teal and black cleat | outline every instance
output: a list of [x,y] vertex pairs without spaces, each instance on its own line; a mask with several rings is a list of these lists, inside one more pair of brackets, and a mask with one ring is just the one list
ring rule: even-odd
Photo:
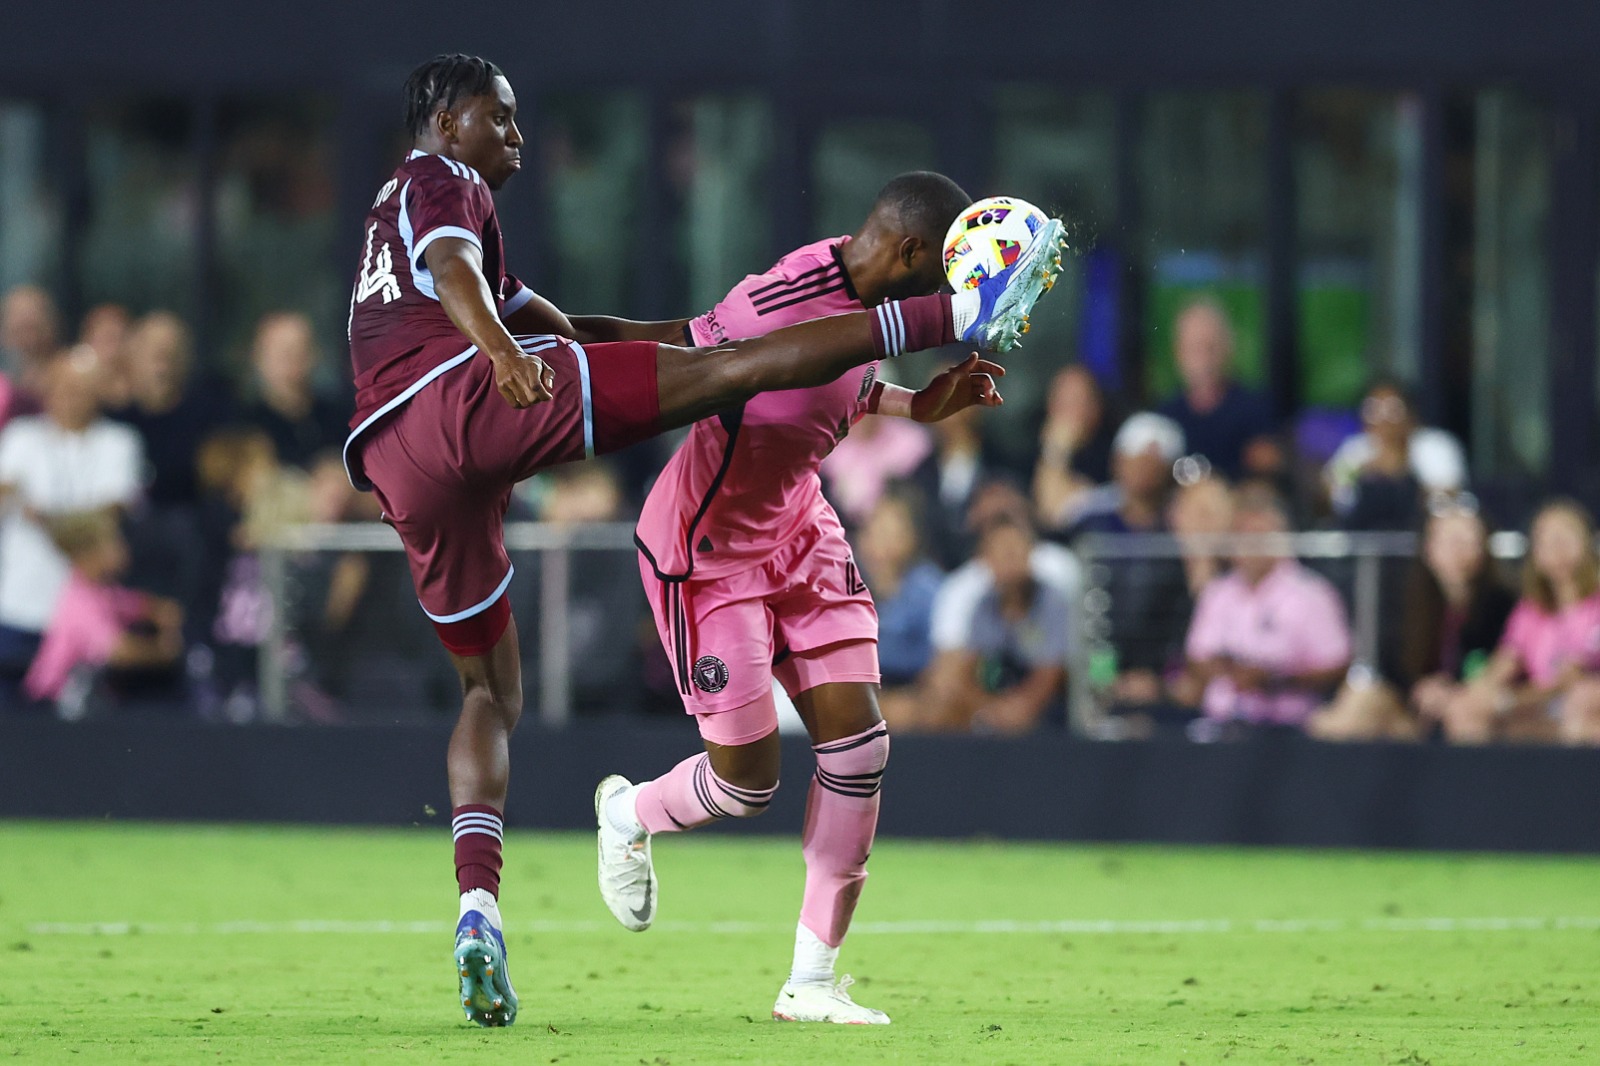
[[1065,228],[1059,219],[1049,218],[1039,227],[1027,249],[1010,268],[980,283],[977,289],[981,300],[980,310],[973,322],[963,329],[959,339],[974,344],[990,352],[1004,353],[1018,346],[1021,335],[1028,331],[1030,313],[1037,300],[1054,285],[1062,269],[1061,255],[1066,246]]
[[460,1000],[467,1019],[482,1027],[502,1027],[514,1024],[518,1011],[518,1000],[509,978],[504,940],[500,931],[479,911],[471,910],[462,916],[456,932],[454,955],[460,981]]

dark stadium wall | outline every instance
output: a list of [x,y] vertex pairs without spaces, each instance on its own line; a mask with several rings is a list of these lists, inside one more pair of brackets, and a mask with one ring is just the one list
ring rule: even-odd
[[174,0],[145,5],[93,0],[74,4],[7,4],[0,88],[58,93],[88,84],[149,88],[336,87],[356,91],[393,88],[423,56],[446,49],[492,54],[515,78],[560,83],[670,78],[684,84],[790,76],[813,81],[841,78],[936,88],[958,100],[965,80],[1040,77],[1105,84],[1191,80],[1305,82],[1323,75],[1418,82],[1505,77],[1551,85],[1600,86],[1592,51],[1600,35],[1600,6],[1586,0],[1416,0],[1402,4],[1387,0],[1236,0],[1227,3],[1149,2],[1114,4],[1014,0],[975,8],[949,0],[898,2],[847,0],[699,0],[691,4],[608,3],[588,4],[448,5],[402,0],[332,4],[302,0],[255,6]]
[[[1321,745],[1290,736],[1211,746],[1174,742],[1098,745],[1051,733],[1019,740],[913,737],[896,738],[885,793],[882,832],[888,835],[1263,845],[1600,853],[1600,750]],[[321,822],[448,828],[443,756],[447,731],[441,728],[227,728],[177,721],[106,721],[76,726],[45,720],[0,720],[0,818]],[[685,723],[588,723],[557,733],[524,728],[514,739],[516,773],[506,821],[521,828],[592,830],[592,787],[606,772],[652,775],[694,747],[695,737]],[[803,741],[786,746],[784,784],[767,816],[713,832],[798,832],[812,759]]]

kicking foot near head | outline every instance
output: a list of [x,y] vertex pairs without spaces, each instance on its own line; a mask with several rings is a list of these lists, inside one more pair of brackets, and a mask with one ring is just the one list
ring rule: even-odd
[[633,784],[621,775],[611,775],[601,781],[595,793],[598,853],[598,882],[602,900],[616,919],[630,931],[646,931],[653,921],[657,905],[657,883],[651,856],[650,837],[633,814]]
[[481,889],[463,895],[463,911],[456,932],[454,956],[460,983],[460,1002],[467,1019],[482,1027],[502,1027],[514,1024],[518,1011],[518,998],[510,982],[504,940],[498,924],[498,909],[492,896],[484,892],[481,910],[471,898]]
[[890,1025],[890,1018],[883,1012],[856,1004],[846,990],[854,983],[848,974],[835,982],[823,982],[787,983],[779,993],[772,1015],[775,1020],[798,1022],[820,1022],[840,1024],[879,1025]]
[[1065,229],[1060,219],[1047,219],[1026,250],[1011,267],[980,284],[977,288],[957,293],[952,304],[955,331],[959,340],[977,345],[991,352],[1007,352],[1019,345],[1021,335],[1029,330],[1029,314],[1039,298],[1053,286],[1061,271],[1061,255],[1066,246]]

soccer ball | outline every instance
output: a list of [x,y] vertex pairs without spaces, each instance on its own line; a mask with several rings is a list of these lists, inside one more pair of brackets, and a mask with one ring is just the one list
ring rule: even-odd
[[971,289],[1015,263],[1030,244],[1034,234],[1047,222],[1047,216],[1038,208],[1023,200],[1010,197],[989,197],[976,202],[962,212],[947,231],[943,251],[943,260],[946,277],[955,290]]

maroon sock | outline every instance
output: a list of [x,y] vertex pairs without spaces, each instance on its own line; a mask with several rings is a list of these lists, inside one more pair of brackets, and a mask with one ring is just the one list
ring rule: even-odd
[[498,899],[499,875],[502,865],[503,820],[500,811],[488,805],[470,804],[453,809],[454,850],[459,892],[464,893],[480,887]]
[[939,347],[957,339],[954,332],[951,298],[948,294],[936,294],[895,301],[887,301],[872,309],[870,321],[875,352],[882,358]]

